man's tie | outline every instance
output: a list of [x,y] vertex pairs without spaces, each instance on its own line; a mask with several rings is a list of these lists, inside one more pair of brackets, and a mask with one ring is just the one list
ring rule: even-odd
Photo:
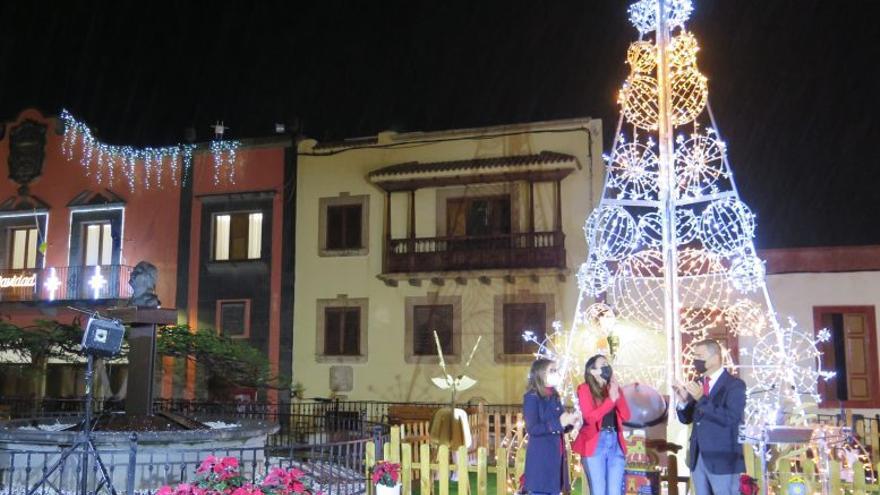
[[710,391],[710,382],[711,378],[707,376],[704,376],[702,382],[703,394],[704,396],[708,396]]

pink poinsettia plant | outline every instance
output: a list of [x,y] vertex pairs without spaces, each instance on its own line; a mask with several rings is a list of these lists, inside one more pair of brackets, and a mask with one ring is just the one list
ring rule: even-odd
[[400,464],[384,461],[379,461],[373,468],[371,477],[373,485],[382,485],[390,487],[396,486],[400,477]]
[[160,488],[155,495],[322,495],[306,477],[304,472],[295,468],[286,469],[279,467],[271,468],[265,476],[257,483],[248,483],[241,474],[238,459],[231,457],[220,457],[210,456],[204,459],[196,471],[196,480],[191,483],[181,483],[174,486],[167,485]]

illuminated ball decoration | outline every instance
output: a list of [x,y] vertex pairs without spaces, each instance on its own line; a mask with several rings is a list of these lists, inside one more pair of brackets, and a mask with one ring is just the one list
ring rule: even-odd
[[656,68],[657,63],[656,54],[656,49],[653,43],[648,41],[636,41],[631,44],[627,53],[627,61],[634,72],[641,73],[652,73]]
[[[658,21],[657,17],[659,12],[658,4],[658,0],[640,0],[629,7],[628,11],[630,21],[637,30],[643,35],[651,32],[657,29]],[[685,22],[689,19],[693,10],[693,6],[691,0],[666,0],[667,18],[667,24],[670,29],[683,26]]]
[[669,61],[673,67],[692,67],[696,65],[696,55],[699,47],[695,37],[689,31],[682,31],[680,34],[672,38],[668,47]]
[[708,100],[708,87],[706,78],[694,67],[689,67],[671,72],[670,80],[670,103],[672,111],[672,122],[676,127],[693,122],[705,107]]
[[[701,249],[685,249],[678,252],[679,304],[684,308],[716,308],[724,305],[727,299],[728,289],[726,270],[718,255]],[[710,323],[711,315],[700,311],[686,314],[682,317],[682,327],[692,331]]]
[[754,216],[745,204],[737,199],[728,198],[714,201],[703,211],[701,218],[701,237],[704,244],[712,251],[723,256],[729,256],[738,252],[751,242],[754,232]]
[[662,219],[658,211],[652,211],[644,214],[639,217],[638,224],[642,243],[650,247],[659,247],[662,243],[663,234]]
[[754,292],[763,286],[766,273],[764,262],[754,254],[746,254],[735,259],[732,264],[729,273],[732,285],[740,292],[744,294]]
[[605,263],[594,258],[587,262],[582,263],[577,273],[578,286],[581,291],[591,296],[596,296],[605,292],[610,285],[612,280],[612,275],[608,267]]
[[674,166],[678,192],[680,198],[696,197],[718,191],[719,187],[718,180],[727,176],[724,165],[725,147],[723,143],[711,136],[703,135],[695,135],[686,141],[682,135],[677,138],[678,144],[675,155]]
[[664,295],[663,286],[663,266],[662,255],[659,251],[651,249],[638,252],[632,256],[620,262],[610,290],[611,300],[619,318],[639,323],[649,328],[656,329],[662,328]]
[[656,79],[650,76],[642,74],[633,74],[621,90],[619,102],[626,120],[638,128],[651,131],[657,130],[659,117],[658,102],[658,84]]
[[604,303],[594,303],[587,308],[583,314],[583,320],[590,328],[602,330],[605,334],[612,330],[616,324],[617,319],[611,307]]
[[677,208],[675,216],[676,222],[676,240],[679,245],[684,245],[692,242],[699,236],[699,220],[691,209],[683,208]]
[[603,206],[596,209],[590,217],[596,217],[586,223],[588,244],[594,248],[599,260],[619,260],[631,254],[635,248],[638,238],[638,228],[634,219],[624,208],[617,206]]
[[656,199],[658,187],[659,159],[650,146],[636,142],[631,143],[621,143],[607,160],[608,174],[608,186],[619,189],[621,197],[633,199]]
[[754,301],[742,298],[724,310],[724,322],[726,326],[734,335],[741,336],[755,336],[763,334],[768,327],[768,321],[766,312],[759,304]]

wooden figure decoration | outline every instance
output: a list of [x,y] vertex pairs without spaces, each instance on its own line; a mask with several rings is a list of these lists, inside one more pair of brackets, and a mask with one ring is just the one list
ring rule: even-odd
[[[471,447],[472,441],[466,410],[455,408],[456,402],[456,393],[469,389],[478,382],[463,374],[454,377],[448,372],[444,358],[438,335],[434,331],[434,336],[437,347],[440,365],[444,376],[431,378],[435,386],[443,390],[451,390],[450,406],[438,409],[433,415],[429,427],[430,442],[437,444],[448,445],[450,449],[454,450],[461,446]],[[481,336],[479,336],[464,366],[464,372],[468,368],[481,340]]]

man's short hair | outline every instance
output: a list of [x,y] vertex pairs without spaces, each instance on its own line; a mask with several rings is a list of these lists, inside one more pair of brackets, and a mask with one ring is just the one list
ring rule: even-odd
[[700,346],[705,347],[711,351],[712,355],[722,355],[722,348],[720,344],[714,339],[705,339],[698,342],[694,345],[695,348]]

